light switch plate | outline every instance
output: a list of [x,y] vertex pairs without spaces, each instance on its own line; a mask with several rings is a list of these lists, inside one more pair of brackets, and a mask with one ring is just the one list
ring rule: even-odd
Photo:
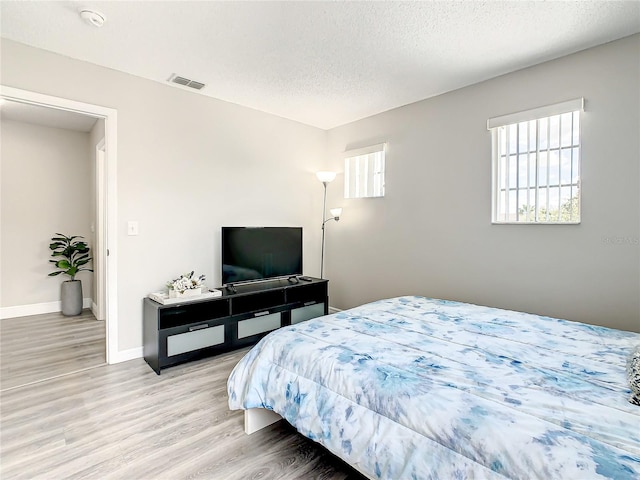
[[137,221],[128,221],[127,226],[127,233],[129,236],[133,236],[138,235],[139,231],[139,226]]

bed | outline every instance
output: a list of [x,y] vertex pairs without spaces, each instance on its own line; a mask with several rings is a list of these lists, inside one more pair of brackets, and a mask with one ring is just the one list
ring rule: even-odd
[[629,403],[625,369],[627,355],[640,341],[640,334],[541,316],[443,300],[412,296],[382,300],[277,330],[261,340],[235,367],[228,380],[229,408],[266,413],[265,425],[281,416],[305,436],[316,441],[369,478],[399,479],[530,478],[553,479],[640,479],[640,406]]

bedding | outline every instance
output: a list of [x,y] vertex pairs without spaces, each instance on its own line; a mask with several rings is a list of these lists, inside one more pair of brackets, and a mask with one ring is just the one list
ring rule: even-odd
[[627,358],[640,340],[640,334],[524,313],[421,297],[401,297],[372,303],[277,330],[261,340],[235,367],[228,380],[229,405],[231,409],[264,408],[278,413],[304,435],[316,441],[370,478],[400,479],[529,478],[554,479],[640,479],[640,408],[627,401],[630,392],[626,379]]

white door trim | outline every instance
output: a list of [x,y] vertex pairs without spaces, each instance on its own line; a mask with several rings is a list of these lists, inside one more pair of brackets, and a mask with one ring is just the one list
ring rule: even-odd
[[96,307],[94,314],[98,320],[106,320],[106,315],[105,295],[106,289],[105,287],[107,278],[105,264],[107,256],[106,240],[105,236],[106,198],[105,190],[106,170],[106,149],[105,140],[103,137],[95,147],[95,163],[96,217],[95,240],[95,248],[98,253],[95,257],[94,267],[96,286],[96,297],[94,300]]
[[110,108],[1,85],[0,86],[0,96],[5,99],[62,110],[70,111],[105,119],[105,132],[106,186],[105,197],[106,215],[105,224],[107,248],[109,254],[106,258],[106,349],[106,363],[116,363],[123,360],[119,359],[118,338],[117,267],[117,132],[117,110]]

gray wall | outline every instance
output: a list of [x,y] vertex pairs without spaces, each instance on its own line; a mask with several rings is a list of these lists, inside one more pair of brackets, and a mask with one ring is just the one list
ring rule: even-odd
[[[3,39],[1,43],[0,84],[117,109],[118,113],[117,213],[118,351],[122,352],[142,347],[142,300],[148,293],[163,289],[166,281],[192,269],[207,276],[207,285],[216,286],[220,281],[220,227],[226,225],[302,226],[304,230],[304,272],[314,276],[319,270],[320,229],[315,220],[322,207],[322,186],[313,175],[325,165],[326,131],[207,97],[181,88],[150,81]],[[139,236],[127,236],[126,226],[129,220],[139,221]]]
[[[329,186],[329,205],[345,207],[341,221],[327,225],[326,277],[330,279],[331,305],[346,309],[367,301],[406,294],[417,294],[526,311],[640,332],[640,146],[640,34],[625,39],[507,75],[337,128],[328,132],[329,169],[344,171],[342,152],[349,149],[388,141],[386,197],[381,199],[342,199],[342,176]],[[582,224],[575,226],[491,225],[491,138],[485,123],[491,117],[519,111],[584,96],[586,105],[582,120]]]
[[[2,296],[0,306],[7,307],[56,302],[60,300],[60,283],[70,278],[64,275],[53,277],[46,276],[56,269],[48,262],[52,258],[49,247],[50,239],[56,232],[68,235],[81,235],[90,240],[90,225],[92,220],[89,134],[80,132],[19,122],[3,120],[1,124],[1,221],[0,262],[2,266],[0,275]],[[82,271],[76,278],[82,281],[84,298],[92,298],[92,273]]]

